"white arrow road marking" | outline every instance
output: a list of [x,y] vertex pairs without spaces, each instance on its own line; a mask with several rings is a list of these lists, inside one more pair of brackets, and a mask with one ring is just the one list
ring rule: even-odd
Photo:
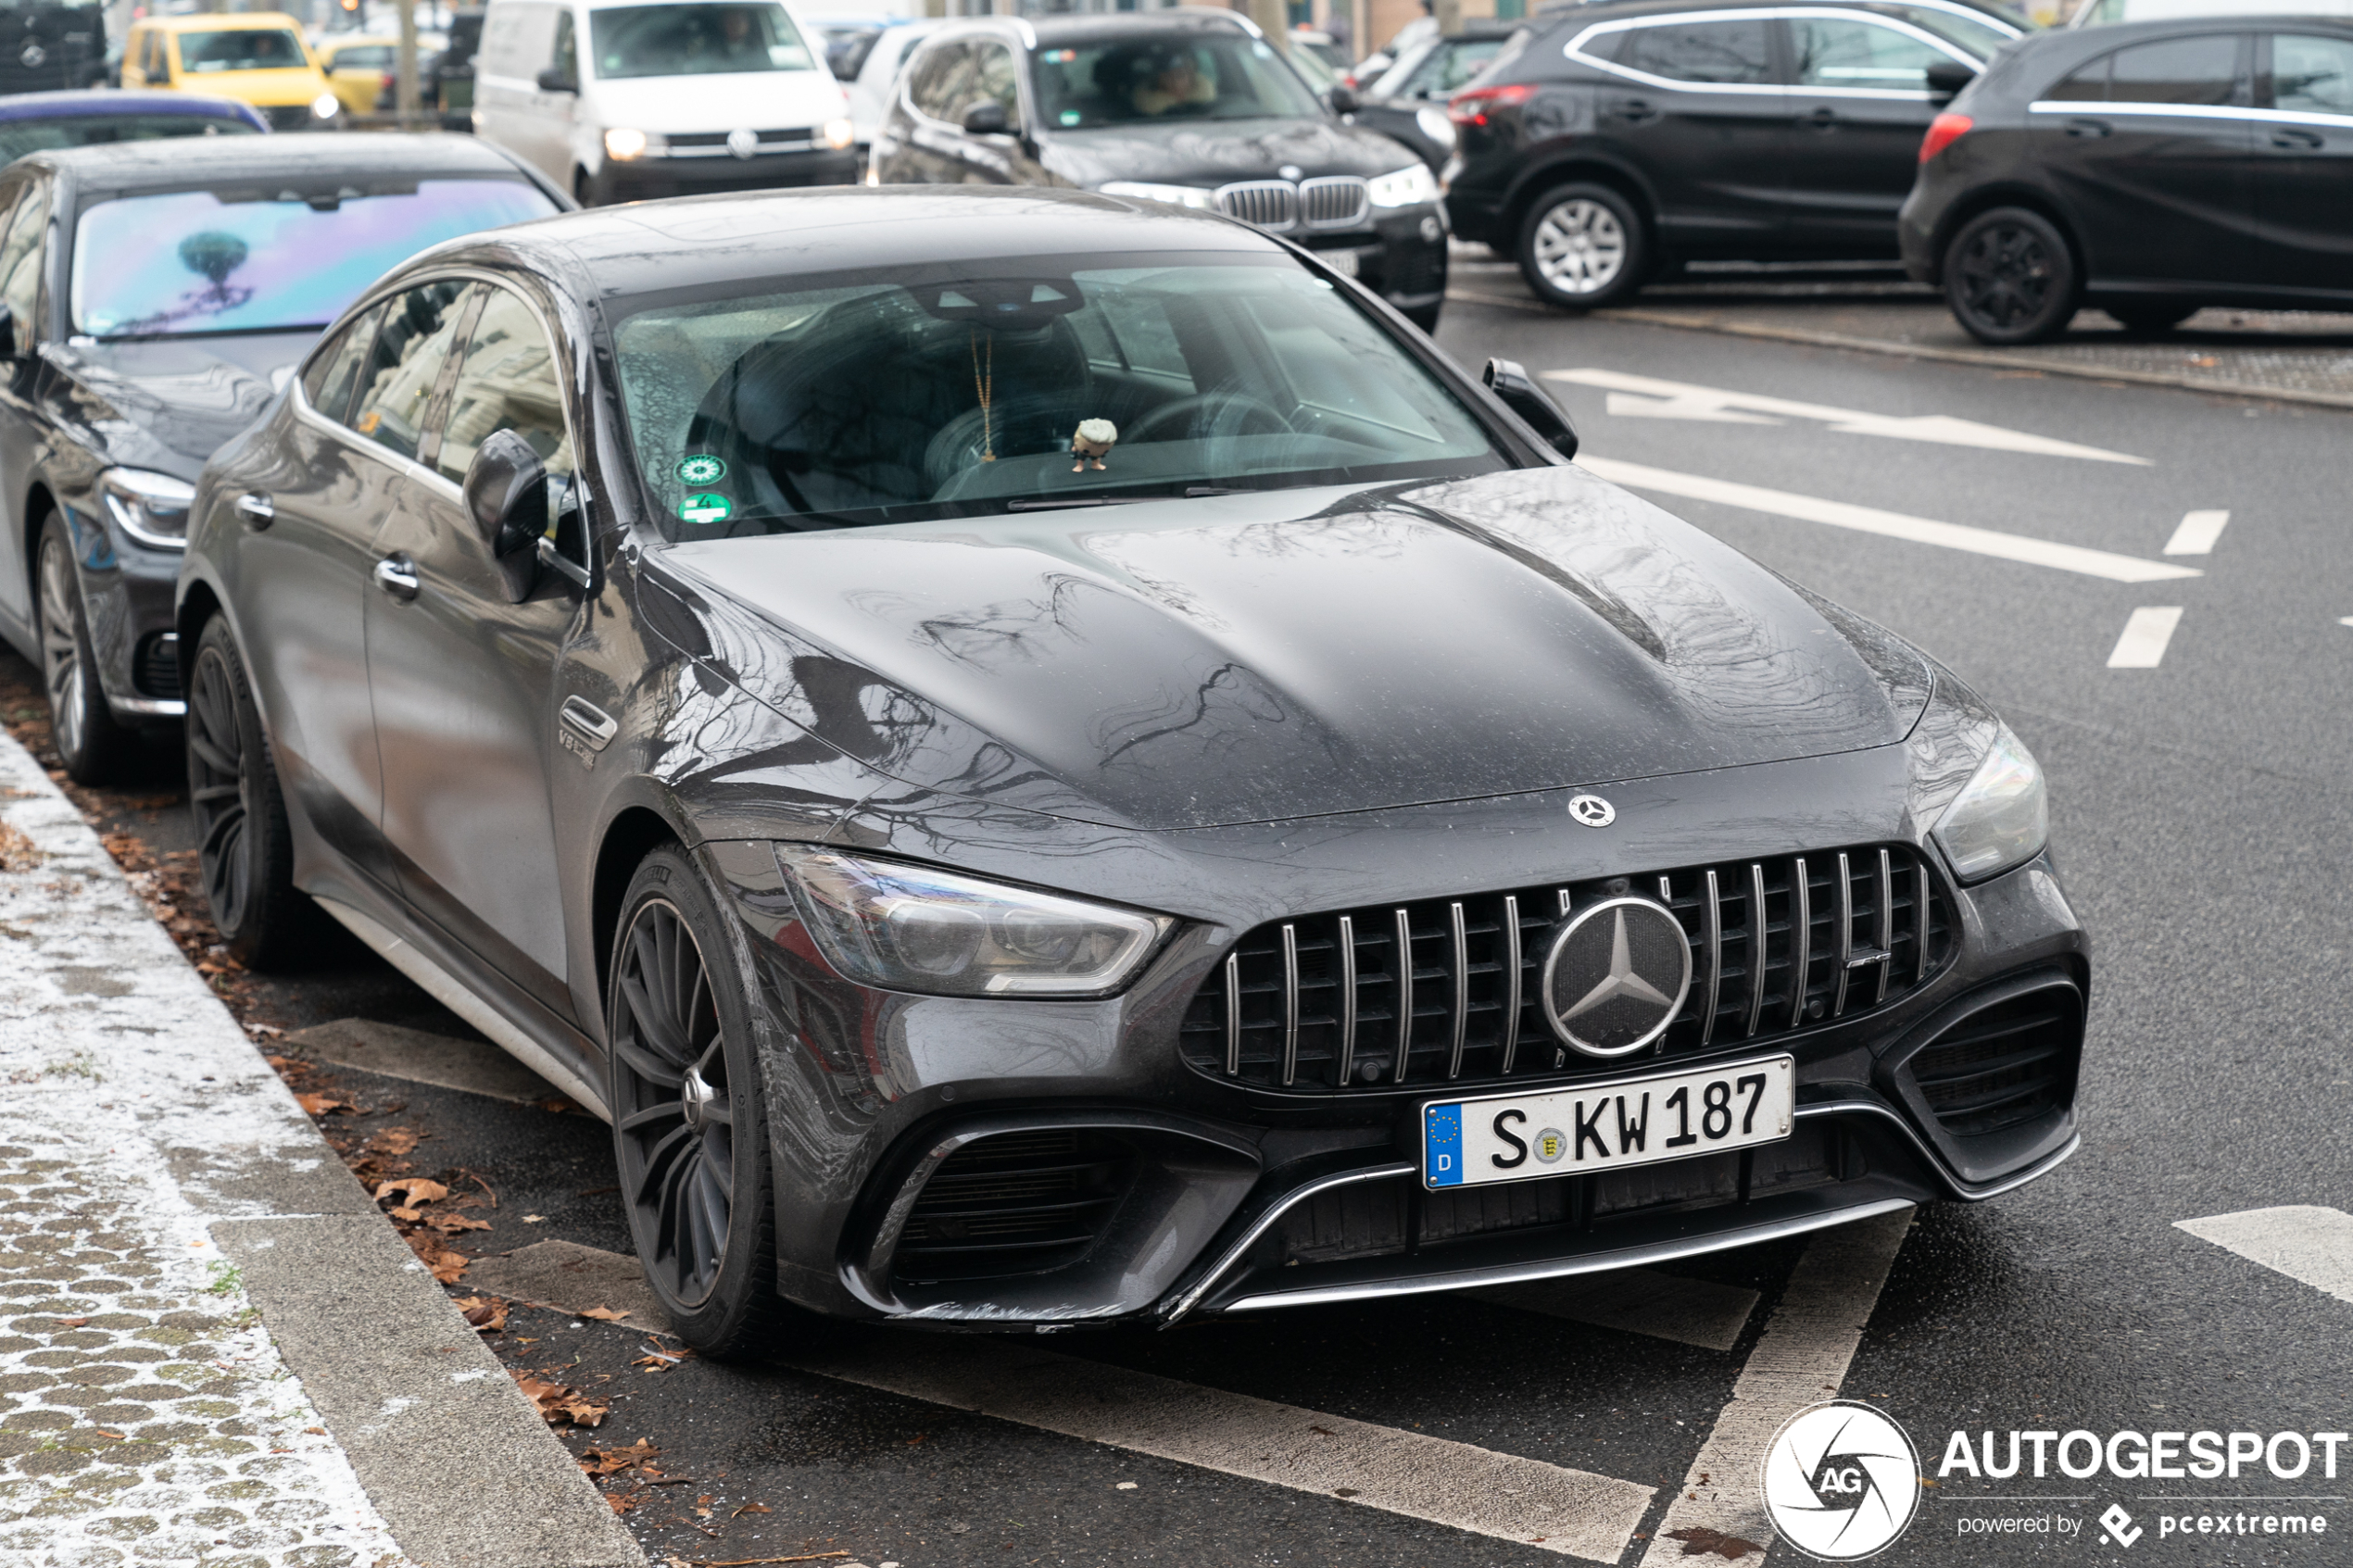
[[[1775,1537],[1762,1506],[1760,1486],[1765,1451],[1780,1425],[1806,1406],[1836,1398],[1911,1222],[1914,1210],[1908,1206],[1817,1234],[1793,1271],[1779,1305],[1735,1386],[1731,1402],[1721,1411],[1641,1561],[1641,1568],[1682,1568],[1692,1556],[1676,1531],[1705,1528],[1768,1547]],[[1743,1568],[1763,1561],[1761,1555],[1743,1555]]]
[[1469,1297],[1491,1304],[1722,1351],[1732,1350],[1759,1298],[1755,1290],[1635,1268],[1466,1292]]
[[1611,415],[1771,424],[1775,416],[1820,421],[1842,433],[1969,446],[2003,451],[2147,466],[2148,459],[1944,415],[1894,416],[1667,381],[1593,367],[1542,371],[1544,379],[1612,390],[1605,407]]
[[1618,484],[2002,558],[2124,583],[2144,583],[2204,575],[2196,569],[1974,527],[1923,519],[1867,507],[1658,469],[1604,458],[1580,455],[1577,461],[1590,472]]
[[2159,666],[2183,613],[2182,607],[2144,607],[2133,610],[2106,663],[2109,669],[2153,669]]
[[2248,1210],[2176,1222],[2176,1227],[2297,1281],[2353,1304],[2353,1215],[2335,1209],[2317,1206],[2288,1206]]
[[2188,511],[2161,552],[2167,555],[2204,555],[2211,553],[2232,514],[2226,508]]

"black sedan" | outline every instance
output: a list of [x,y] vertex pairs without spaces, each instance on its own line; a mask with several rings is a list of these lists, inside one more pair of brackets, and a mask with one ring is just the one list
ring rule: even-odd
[[908,61],[873,147],[869,179],[875,182],[1071,186],[1226,213],[1316,251],[1328,266],[1357,278],[1426,330],[1435,328],[1446,286],[1447,238],[1435,176],[1398,142],[1340,119],[1244,18],[1207,11],[975,21],[933,32]]
[[2035,342],[2059,333],[2082,305],[2098,306],[2131,328],[2162,332],[2206,305],[2343,309],[2353,303],[2353,22],[2323,17],[2230,18],[2103,26],[2041,35],[2004,54],[1939,117],[1922,144],[1917,183],[1900,216],[1905,259],[1914,279],[1942,284],[1957,320],[1978,339],[1998,345]]
[[1555,305],[1593,308],[1625,301],[1663,268],[1695,259],[1788,260],[1894,257],[1896,214],[1910,188],[1921,138],[1939,105],[2019,30],[1982,9],[1950,0],[1636,0],[1547,13],[1531,41],[1452,100],[1459,150],[1448,171],[1448,208],[1457,232],[1516,257],[1532,291]]
[[190,137],[34,153],[0,172],[0,634],[43,667],[59,756],[74,779],[95,783],[116,765],[137,728],[182,712],[171,601],[195,477],[219,445],[254,420],[325,325],[384,269],[437,242],[572,206],[498,151],[470,140],[409,136],[246,135]]
[[1977,697],[1912,648],[1570,463],[1567,422],[1514,365],[1470,380],[1362,288],[1240,224],[1092,194],[895,188],[698,198],[547,220],[439,250],[383,279],[319,346],[288,395],[204,472],[178,599],[192,663],[188,751],[206,885],[223,936],[251,963],[280,961],[331,915],[611,1124],[636,1248],[681,1334],[719,1354],[764,1343],[778,1298],[828,1313],[1001,1329],[1155,1321],[1579,1273],[1734,1246],[1923,1200],[2005,1192],[2070,1154],[2088,975],[2084,939],[2050,864],[2036,762]]

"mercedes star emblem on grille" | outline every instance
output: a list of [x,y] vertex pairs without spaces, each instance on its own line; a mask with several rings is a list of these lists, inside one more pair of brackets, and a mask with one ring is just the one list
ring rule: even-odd
[[1568,811],[1576,821],[1588,827],[1600,828],[1608,826],[1615,820],[1615,808],[1606,800],[1592,794],[1580,794],[1572,797],[1568,804]]
[[1545,1016],[1563,1041],[1585,1055],[1608,1059],[1628,1055],[1657,1040],[1678,1011],[1690,984],[1692,965],[1691,947],[1680,923],[1667,909],[1647,898],[1629,896],[1604,899],[1573,914],[1554,937],[1542,972],[1541,1001]]

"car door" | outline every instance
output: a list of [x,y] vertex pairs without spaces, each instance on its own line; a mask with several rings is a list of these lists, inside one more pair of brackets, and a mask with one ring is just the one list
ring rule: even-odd
[[2259,114],[2254,125],[2255,218],[2259,238],[2253,275],[2266,284],[2353,295],[2353,33],[2313,31],[2266,34],[2258,62]]
[[0,545],[0,611],[30,646],[34,636],[31,571],[27,535],[33,520],[27,513],[31,483],[49,431],[42,408],[46,366],[34,350],[39,338],[52,190],[48,179],[30,174],[0,182],[0,210],[7,214],[0,232],[0,302],[9,309],[15,353],[0,364],[0,477],[5,477],[6,528]]
[[1844,257],[1891,254],[1895,250],[1895,215],[1912,188],[1922,139],[1938,106],[1929,95],[1925,74],[1933,64],[1959,64],[1975,69],[1980,62],[1906,22],[1846,11],[1792,11],[1782,24],[1790,59],[1789,237],[1793,245]]
[[554,682],[560,654],[583,612],[582,596],[569,577],[545,570],[522,603],[510,602],[504,575],[463,503],[459,485],[480,443],[499,429],[520,432],[547,463],[557,515],[569,520],[556,542],[583,565],[573,444],[552,335],[533,307],[511,288],[485,285],[425,461],[378,541],[378,590],[366,596],[368,661],[376,734],[384,769],[384,828],[404,897],[411,907],[562,1018],[572,1018],[556,830],[546,768],[560,721]]
[[2157,289],[2169,282],[2231,283],[2244,282],[2254,263],[2253,211],[2252,37],[2230,31],[2201,31],[2130,45],[2090,62],[2032,105],[2038,161],[2076,220],[2092,283],[2133,282]]
[[1786,91],[1775,68],[1769,21],[1761,14],[1644,22],[1603,34],[1585,52],[1604,59],[1614,79],[1596,93],[1596,127],[1600,135],[1642,170],[1655,195],[1659,227],[1668,247],[1752,254],[1777,244],[1782,232],[1789,139]]

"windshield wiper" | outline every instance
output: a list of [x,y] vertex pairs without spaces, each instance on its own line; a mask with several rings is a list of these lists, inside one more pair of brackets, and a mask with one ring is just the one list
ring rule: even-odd
[[1014,498],[1004,503],[1008,510],[1019,511],[1112,506],[1167,498],[1157,495],[1088,495],[1051,499]]

